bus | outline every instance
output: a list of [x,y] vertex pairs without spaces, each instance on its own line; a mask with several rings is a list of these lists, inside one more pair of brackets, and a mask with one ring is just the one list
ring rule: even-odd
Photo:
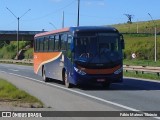
[[78,27],[71,27],[42,33],[36,34],[34,38],[34,72],[42,76],[45,83],[51,79],[60,80],[64,83],[67,88],[71,87],[73,85],[78,85],[91,83],[98,84],[102,85],[102,87],[108,87],[112,83],[118,83],[123,81],[123,54],[122,52],[124,48],[124,40],[122,34],[120,34],[118,30],[112,27],[94,26],[82,26]]

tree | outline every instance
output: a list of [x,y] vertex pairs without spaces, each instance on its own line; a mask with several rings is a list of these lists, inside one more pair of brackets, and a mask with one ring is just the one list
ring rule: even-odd
[[127,23],[132,24],[132,19],[134,15],[126,14],[124,14],[128,19]]

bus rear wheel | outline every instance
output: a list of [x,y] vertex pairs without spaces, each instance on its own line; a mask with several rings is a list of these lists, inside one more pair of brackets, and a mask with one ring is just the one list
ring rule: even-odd
[[43,74],[42,75],[44,82],[48,82],[49,80],[50,79],[46,77],[46,73],[44,67],[43,69]]
[[68,76],[67,72],[65,70],[64,75],[64,81],[65,85],[67,88],[71,88],[71,83],[69,83]]

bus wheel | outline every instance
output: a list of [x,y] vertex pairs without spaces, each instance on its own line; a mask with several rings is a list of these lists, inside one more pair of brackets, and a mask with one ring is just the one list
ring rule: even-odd
[[48,82],[49,80],[50,79],[46,77],[46,74],[44,68],[43,70],[43,74],[42,74],[44,82]]
[[64,77],[64,81],[65,85],[67,88],[71,88],[71,83],[69,83],[68,76],[67,72],[65,70]]

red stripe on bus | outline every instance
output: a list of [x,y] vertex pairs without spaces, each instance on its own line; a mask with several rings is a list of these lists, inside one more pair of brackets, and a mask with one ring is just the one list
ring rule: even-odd
[[80,66],[78,66],[78,70],[79,69],[83,71],[88,74],[112,74],[113,73],[120,68],[121,68],[121,65],[119,65],[117,66],[112,68],[104,69],[90,69],[84,68]]

